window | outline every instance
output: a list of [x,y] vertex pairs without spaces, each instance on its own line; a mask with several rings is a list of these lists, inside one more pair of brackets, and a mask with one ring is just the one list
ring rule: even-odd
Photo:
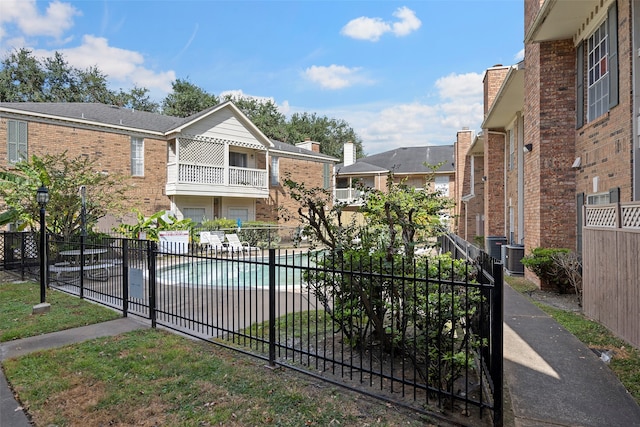
[[235,167],[239,167],[246,168],[247,166],[247,153],[229,152],[229,165]]
[[609,78],[608,67],[607,30],[606,22],[602,24],[588,40],[588,121],[591,121],[608,111]]
[[228,213],[229,218],[232,219],[238,220],[238,218],[241,222],[245,222],[249,220],[249,210],[246,208],[229,208]]
[[610,195],[607,191],[607,193],[603,193],[588,195],[587,198],[587,205],[592,205],[609,204],[610,202]]
[[205,219],[206,212],[205,208],[183,208],[183,217],[186,219],[190,219],[197,224],[201,224]]
[[8,160],[11,165],[27,159],[27,122],[12,120],[8,120],[7,122],[8,148],[7,146],[8,154]]
[[[606,113],[619,103],[618,83],[619,75],[618,69],[617,40],[617,7],[615,1],[612,6],[607,12],[606,18],[588,38],[579,44],[577,51],[577,94],[576,98],[577,128],[583,127],[585,118],[584,109],[586,105],[586,121],[591,122]],[[587,97],[586,104],[584,99],[585,93]]]
[[434,187],[435,185],[435,190],[441,194],[442,196],[447,197],[449,196],[449,176],[436,176],[435,178]]
[[275,156],[271,158],[271,168],[270,172],[271,178],[271,185],[274,186],[278,186],[279,184],[279,158]]
[[144,176],[144,139],[137,137],[131,137],[131,172],[132,176]]

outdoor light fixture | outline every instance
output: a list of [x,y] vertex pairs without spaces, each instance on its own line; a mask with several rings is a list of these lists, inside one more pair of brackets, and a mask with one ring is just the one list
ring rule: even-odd
[[526,143],[523,147],[523,151],[526,153],[531,152],[533,147],[531,143],[527,144]]
[[48,189],[43,185],[38,188],[36,195],[36,200],[40,208],[40,246],[39,250],[40,260],[40,303],[45,304],[46,286],[46,264],[47,266],[46,257],[47,253],[46,242],[46,235],[45,212],[46,206],[49,201],[50,197]]

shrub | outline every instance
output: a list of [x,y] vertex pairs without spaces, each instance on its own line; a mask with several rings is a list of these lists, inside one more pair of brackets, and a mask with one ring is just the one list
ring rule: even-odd
[[566,293],[571,286],[569,279],[564,269],[558,263],[555,258],[558,254],[571,252],[566,248],[545,248],[539,247],[533,249],[530,255],[524,256],[521,261],[523,265],[535,273],[541,281],[543,286],[548,286],[556,288],[559,293]]

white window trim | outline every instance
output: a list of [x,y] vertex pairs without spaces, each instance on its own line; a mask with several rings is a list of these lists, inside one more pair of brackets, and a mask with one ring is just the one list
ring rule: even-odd
[[[14,120],[7,120],[7,156],[9,164],[15,164],[28,158],[28,123],[24,121]],[[14,125],[14,130],[15,140],[10,139],[11,132],[9,128]],[[14,150],[11,149],[11,145],[14,145]],[[20,138],[22,134],[24,138]],[[14,153],[12,156],[12,150]]]
[[[609,109],[609,79],[610,73],[609,54],[607,46],[608,30],[607,20],[605,19],[587,38],[587,49],[586,53],[587,73],[587,122],[591,122],[606,113]],[[606,71],[592,82],[592,73],[596,72],[603,60],[606,60]],[[592,46],[593,38],[598,32],[602,33],[597,46]],[[597,52],[599,56],[598,60],[591,63],[591,55]],[[600,96],[595,94],[600,92]]]
[[144,176],[144,139],[140,137],[135,137],[131,136],[131,176]]

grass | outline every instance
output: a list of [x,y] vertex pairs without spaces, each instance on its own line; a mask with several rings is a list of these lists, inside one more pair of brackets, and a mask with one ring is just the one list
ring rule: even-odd
[[46,295],[46,300],[51,306],[50,312],[45,314],[33,315],[32,310],[33,306],[40,303],[40,289],[38,284],[27,282],[21,283],[8,283],[0,284],[0,332],[0,342],[8,341],[71,328],[112,320],[121,317],[118,313],[104,307],[86,302],[75,297],[59,292],[47,290]]
[[[554,319],[568,331],[590,348],[601,350],[612,350],[614,355],[609,364],[610,368],[633,397],[640,405],[640,351],[616,336],[604,326],[589,319],[580,313],[562,310],[537,301],[533,301],[537,306]],[[534,284],[523,278],[509,276],[504,279],[514,290],[526,294],[538,289]]]
[[[146,329],[112,337],[94,339],[83,343],[35,353],[3,361],[3,369],[21,403],[36,425],[51,425],[64,426],[81,425],[246,426],[270,425],[285,426],[373,425],[380,426],[430,426],[425,417],[412,411],[396,407],[286,369],[267,369],[262,361],[206,342],[193,340],[157,329]],[[3,308],[0,318],[0,329],[6,337],[22,337],[114,318],[113,311],[107,310],[104,318],[96,314],[102,307],[53,291],[48,293],[47,300],[53,305],[49,313],[36,316],[31,315],[31,307],[39,301],[38,286],[33,284],[1,284],[0,289],[0,304]]]

